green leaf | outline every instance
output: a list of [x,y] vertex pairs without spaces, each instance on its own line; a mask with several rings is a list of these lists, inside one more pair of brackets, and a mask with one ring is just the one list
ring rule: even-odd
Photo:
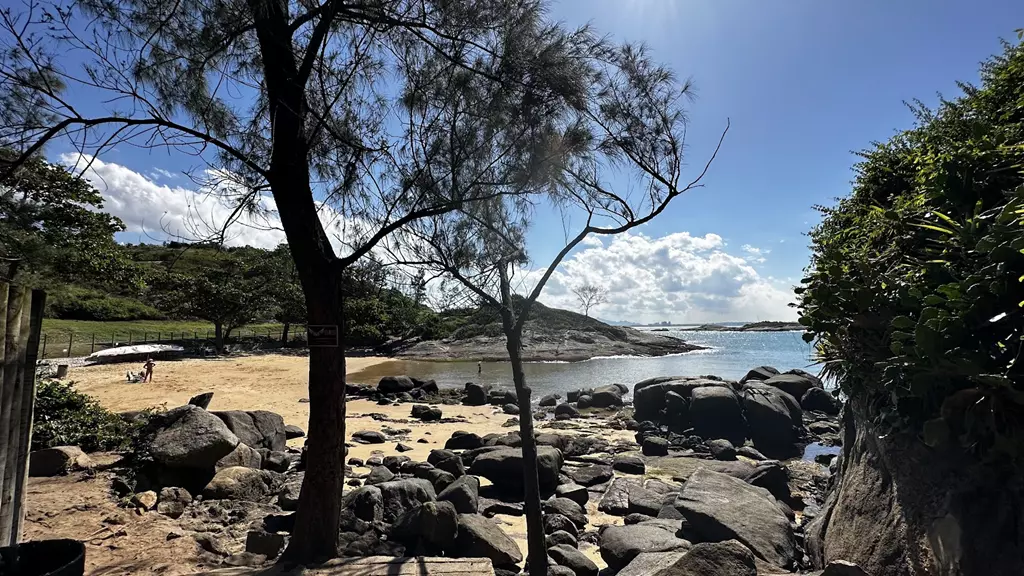
[[898,316],[892,319],[891,324],[893,328],[900,329],[909,329],[915,327],[917,323],[909,317],[905,316]]
[[809,343],[813,342],[816,336],[814,333],[808,332],[804,332],[802,336],[803,341]]
[[923,299],[924,304],[932,306],[943,304],[946,302],[946,299],[936,294],[930,294]]

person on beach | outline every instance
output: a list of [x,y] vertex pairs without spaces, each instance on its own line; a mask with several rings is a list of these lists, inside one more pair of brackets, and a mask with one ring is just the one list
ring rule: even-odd
[[152,382],[153,370],[155,366],[155,362],[151,358],[147,358],[147,359],[143,367],[144,369],[144,375],[141,382]]
[[479,377],[482,373],[482,361],[478,361],[478,375]]

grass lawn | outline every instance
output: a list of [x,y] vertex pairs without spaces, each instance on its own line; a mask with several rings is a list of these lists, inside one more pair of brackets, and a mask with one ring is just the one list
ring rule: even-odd
[[[40,358],[52,358],[66,356],[85,356],[94,351],[109,347],[114,343],[122,345],[147,342],[179,342],[197,339],[201,340],[213,337],[214,327],[212,323],[201,321],[91,321],[44,319],[42,329],[45,340],[45,353],[41,341]],[[246,326],[232,331],[231,338],[245,338],[255,336],[269,336],[279,339],[283,325],[272,323]],[[302,326],[291,326],[290,337],[302,333]]]

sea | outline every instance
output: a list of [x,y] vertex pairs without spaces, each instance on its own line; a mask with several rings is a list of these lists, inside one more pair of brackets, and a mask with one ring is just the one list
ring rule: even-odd
[[[683,330],[679,327],[664,328],[637,328],[643,330],[658,330],[659,334],[676,337],[707,348],[699,351],[656,357],[618,356],[597,358],[575,362],[529,362],[524,366],[527,383],[533,390],[533,399],[537,400],[547,394],[558,393],[564,397],[568,391],[615,383],[625,383],[631,390],[635,383],[657,376],[691,376],[714,375],[727,379],[740,379],[752,368],[763,365],[773,366],[782,371],[799,368],[817,375],[820,367],[813,365],[813,347],[802,340],[802,332],[735,332]],[[349,382],[374,384],[383,376],[403,374],[422,379],[433,379],[442,387],[462,386],[469,381],[512,388],[511,368],[508,362],[484,362],[480,374],[476,362],[444,361],[413,361],[397,360],[376,365],[350,376]]]

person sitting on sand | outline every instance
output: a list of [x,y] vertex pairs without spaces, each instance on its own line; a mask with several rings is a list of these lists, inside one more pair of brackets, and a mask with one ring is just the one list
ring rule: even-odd
[[145,372],[141,382],[152,382],[153,370],[155,366],[155,362],[151,358],[147,358],[147,359],[143,367]]

